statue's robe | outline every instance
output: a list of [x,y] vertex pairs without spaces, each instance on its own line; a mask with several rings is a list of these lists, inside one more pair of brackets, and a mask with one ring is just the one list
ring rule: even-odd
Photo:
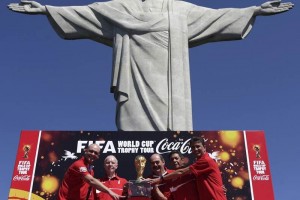
[[63,39],[91,39],[100,43],[113,47],[113,63],[111,89],[117,102],[116,115],[116,122],[118,130],[133,131],[158,131],[177,130],[186,131],[193,130],[192,121],[191,91],[190,82],[189,55],[188,48],[210,42],[242,39],[248,34],[252,27],[255,17],[253,17],[254,7],[239,9],[213,9],[197,6],[188,2],[172,0],[116,0],[114,1],[96,3],[86,6],[55,7],[47,6],[48,18],[56,31]]

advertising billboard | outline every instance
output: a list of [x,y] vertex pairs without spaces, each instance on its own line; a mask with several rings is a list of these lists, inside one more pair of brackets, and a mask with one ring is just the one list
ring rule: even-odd
[[[142,155],[148,160],[151,155],[155,153],[161,154],[166,161],[166,166],[170,167],[168,156],[170,152],[176,150],[181,152],[184,156],[184,161],[186,165],[192,164],[195,160],[189,145],[190,139],[195,136],[204,138],[206,146],[206,150],[209,154],[217,163],[221,172],[223,183],[227,191],[226,194],[227,199],[238,200],[270,200],[274,199],[271,174],[265,139],[263,131],[221,131],[147,132],[86,131],[22,131],[20,135],[20,139],[10,188],[9,199],[54,200],[56,198],[59,187],[66,171],[73,162],[81,158],[83,151],[89,144],[96,143],[101,147],[101,152],[100,157],[94,164],[95,178],[103,177],[105,173],[103,166],[104,158],[109,155],[113,155],[117,157],[119,166],[117,170],[118,175],[132,181],[137,178],[134,164],[134,160],[137,155]],[[150,163],[147,161],[144,175],[146,177],[151,174]]]

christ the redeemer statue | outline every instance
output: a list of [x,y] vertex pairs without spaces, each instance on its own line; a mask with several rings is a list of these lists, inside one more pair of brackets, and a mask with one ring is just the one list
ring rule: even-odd
[[267,2],[261,5],[240,9],[229,8],[225,9],[212,9],[195,5],[184,1],[174,0],[114,0],[112,1],[95,3],[85,6],[75,6],[61,7],[45,6],[33,1],[24,1],[7,5],[13,11],[28,14],[42,14],[47,16],[55,31],[64,39],[90,39],[109,46],[113,48],[113,64],[111,90],[117,103],[116,114],[116,125],[119,130],[132,131],[158,131],[177,130],[186,131],[193,130],[190,80],[189,57],[188,48],[211,42],[243,39],[250,31],[257,15],[273,15],[287,11],[293,7],[293,3],[282,3],[278,1]]

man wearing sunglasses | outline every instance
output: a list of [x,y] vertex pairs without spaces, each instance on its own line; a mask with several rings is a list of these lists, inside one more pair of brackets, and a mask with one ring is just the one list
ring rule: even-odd
[[113,198],[111,199],[117,200],[123,197],[115,193],[108,188],[104,185],[98,180],[93,177],[94,173],[92,164],[95,160],[99,158],[100,153],[100,149],[99,145],[95,144],[90,144],[85,150],[84,154],[81,159],[74,162],[68,169],[65,174],[58,192],[57,200],[94,200],[94,196],[92,188],[96,188],[96,189],[107,193]]

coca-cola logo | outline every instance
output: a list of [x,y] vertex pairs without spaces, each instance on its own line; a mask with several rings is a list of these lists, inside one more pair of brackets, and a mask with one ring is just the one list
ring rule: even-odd
[[266,181],[270,180],[269,179],[269,175],[255,175],[253,178],[253,180]]
[[29,181],[31,176],[29,175],[16,175],[15,177],[14,175],[13,181]]
[[179,139],[179,141],[175,141],[169,142],[169,139],[167,138],[165,138],[158,143],[156,147],[156,153],[162,154],[169,153],[176,150],[181,152],[182,154],[189,153],[190,155],[191,151],[191,147],[190,149],[189,144],[190,139],[183,141],[183,139]]

